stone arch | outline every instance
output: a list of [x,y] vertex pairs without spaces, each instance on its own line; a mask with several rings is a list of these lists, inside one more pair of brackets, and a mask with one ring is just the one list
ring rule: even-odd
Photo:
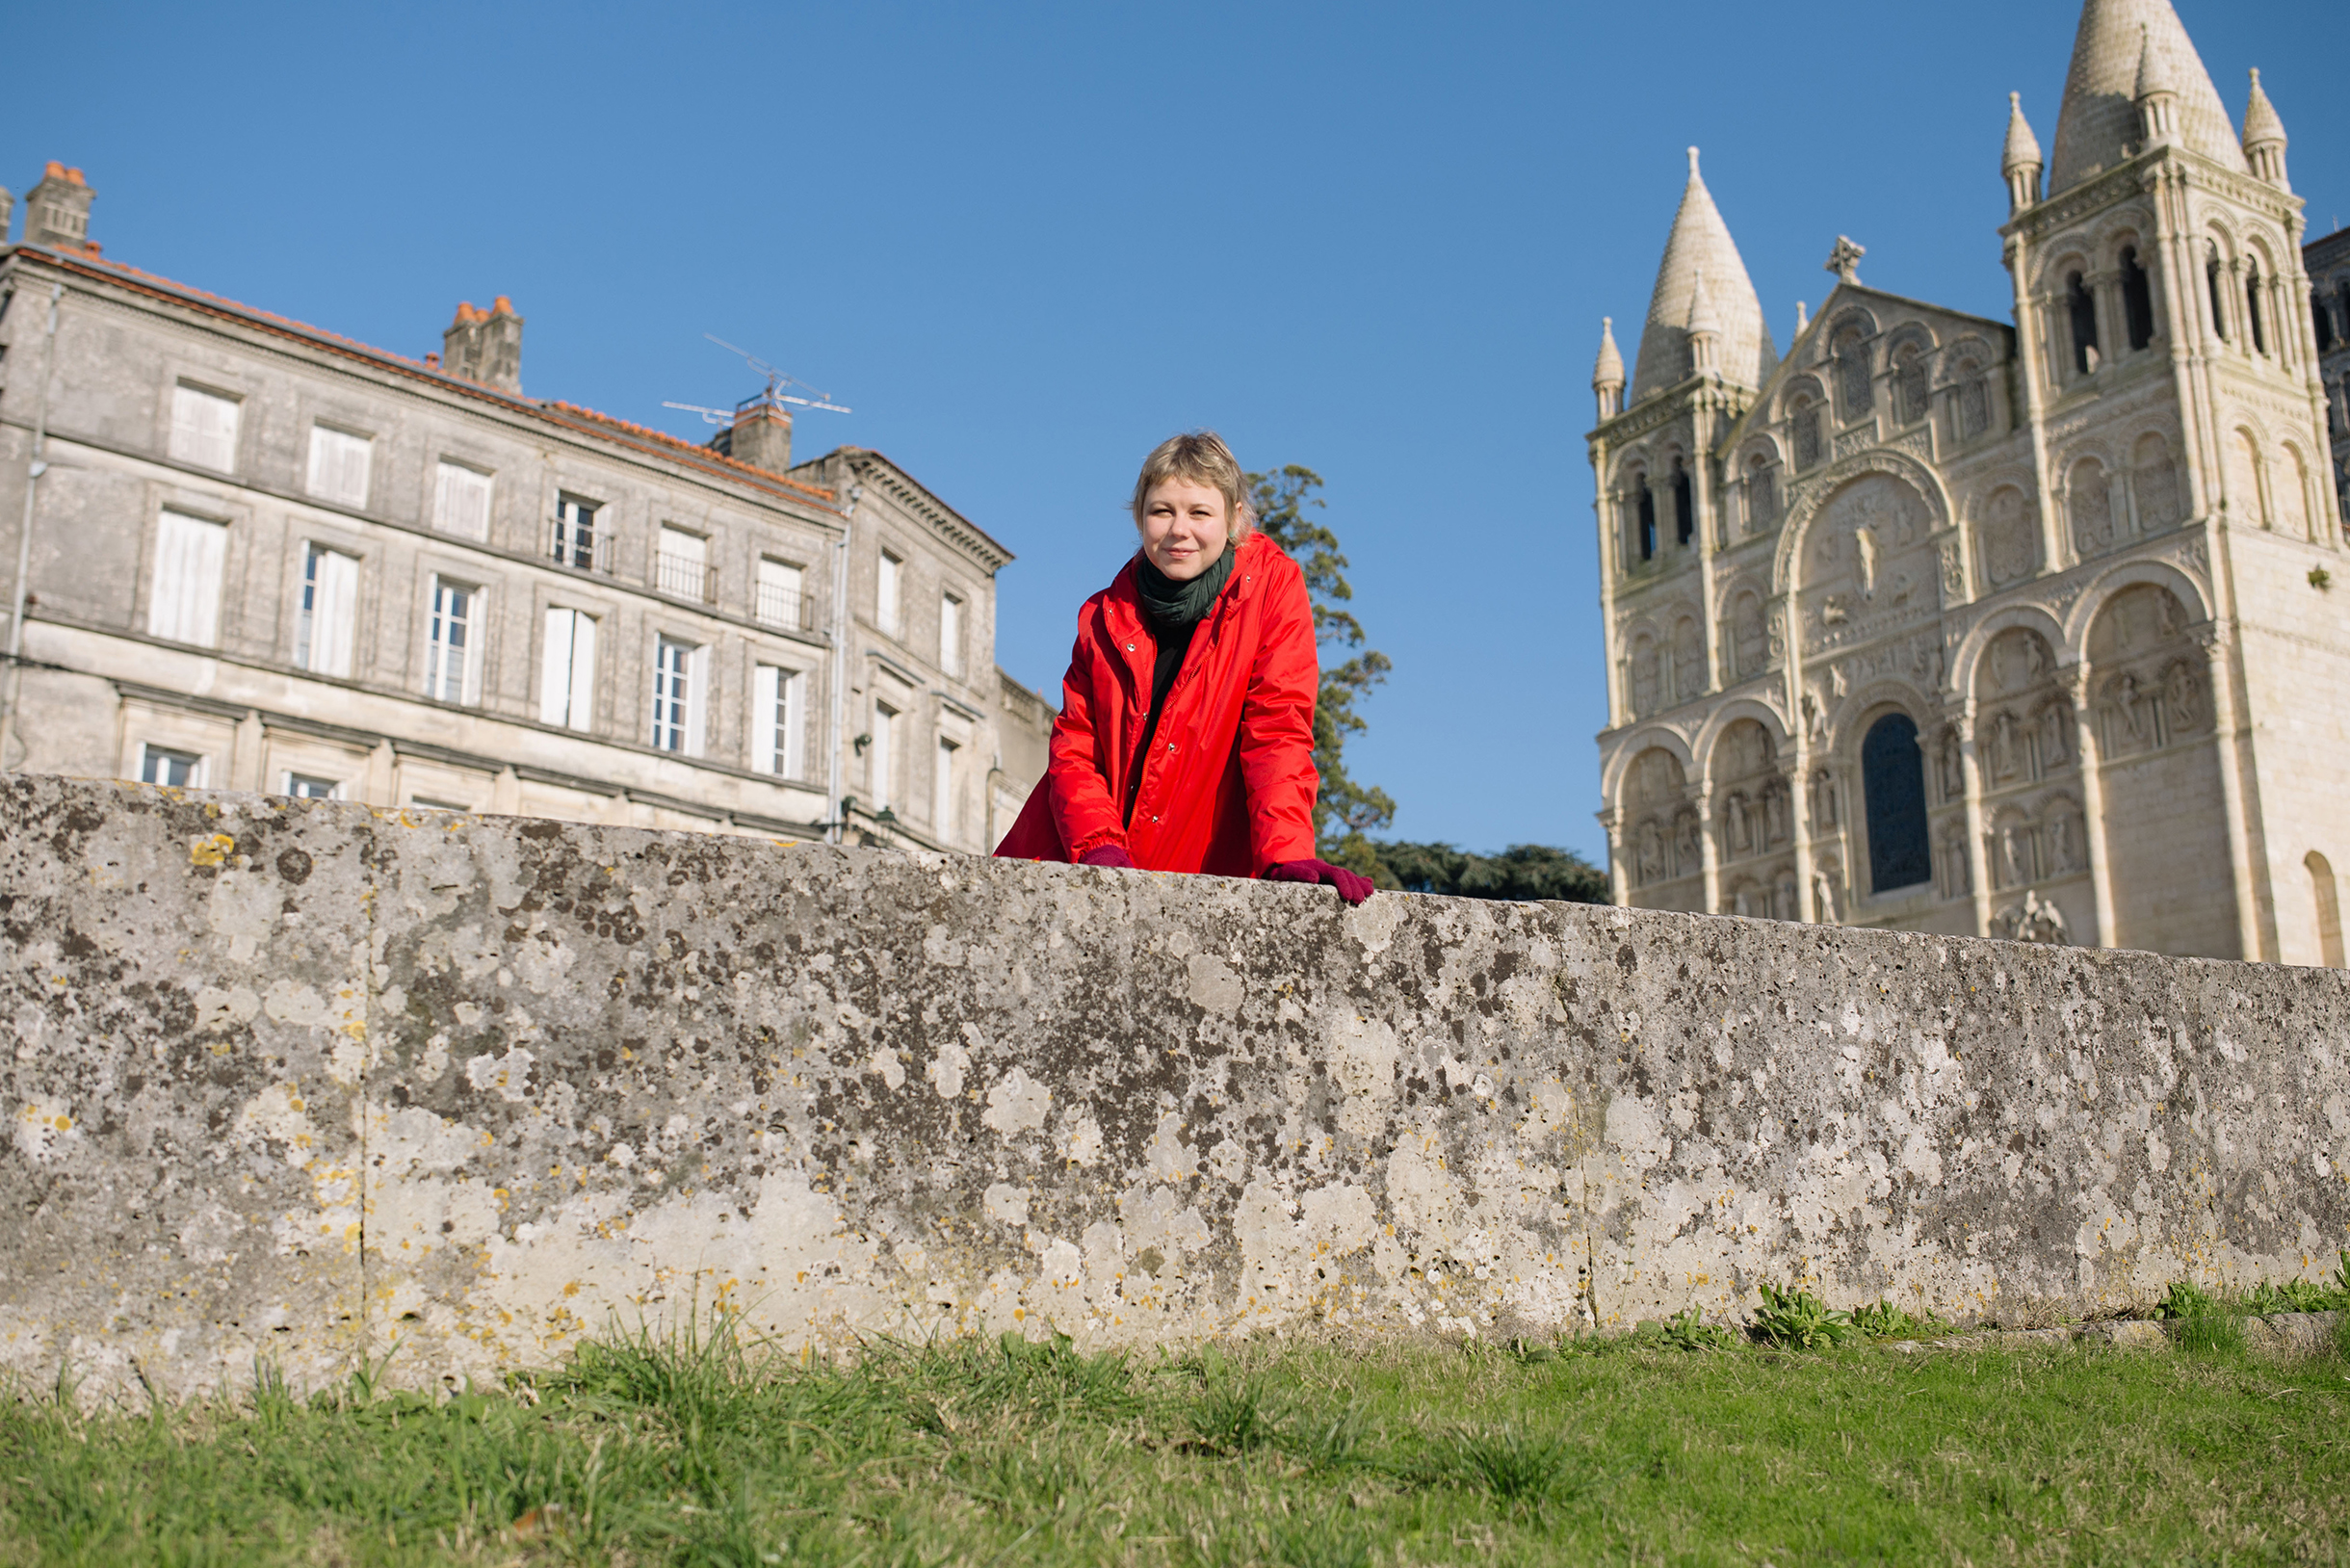
[[2270,529],[2275,521],[2268,489],[2265,444],[2255,421],[2245,417],[2232,426],[2224,438],[2224,471],[2227,477],[2229,511],[2239,524]]
[[1704,776],[1712,777],[1712,759],[1723,735],[1734,723],[1750,720],[1759,724],[1770,740],[1775,755],[1786,756],[1793,739],[1781,715],[1770,704],[1749,697],[1729,699],[1707,717],[1692,743],[1692,752],[1708,759]]
[[2212,614],[2207,593],[2194,578],[2170,562],[2143,559],[2116,564],[2092,580],[2065,615],[2062,645],[2078,651],[2077,658],[2088,659],[2088,631],[2102,609],[2128,588],[2147,584],[2165,589],[2180,604],[2186,626],[2208,622]]
[[2057,247],[2044,248],[2034,274],[2037,294],[2053,298],[2061,295],[2071,274],[2076,273],[2087,274],[2097,271],[2095,243],[2085,235],[2070,235]]
[[1922,421],[1930,416],[1935,351],[1933,337],[1919,323],[1906,323],[1892,334],[1886,350],[1895,421],[1904,426]]
[[1864,304],[1852,301],[1840,308],[1829,318],[1824,331],[1819,337],[1821,358],[1831,357],[1834,340],[1847,331],[1858,331],[1864,338],[1875,338],[1880,330],[1876,315]]
[[[1625,878],[1633,904],[1650,907],[1691,908],[1702,905],[1702,858],[1697,813],[1690,797],[1686,747],[1677,744],[1628,746],[1613,794]],[[1652,732],[1661,742],[1663,732]]]
[[2313,926],[2319,961],[2324,967],[2345,968],[2345,951],[2337,877],[2327,857],[2320,851],[2311,849],[2304,858],[2304,866],[2311,878],[2314,920]]
[[2178,525],[2185,519],[2186,505],[2169,431],[2148,427],[2134,435],[2126,448],[2137,526],[2141,533],[2150,533]]
[[2102,269],[2119,270],[2123,249],[2134,247],[2143,254],[2152,242],[2153,221],[2143,209],[2126,205],[2102,216],[2096,227],[2093,249]]
[[1897,709],[1910,714],[1924,734],[1935,705],[1917,684],[1897,676],[1885,676],[1855,686],[1843,698],[1830,703],[1823,715],[1828,752],[1840,752],[1849,747],[1877,714]]
[[2050,647],[2059,668],[2078,662],[2077,644],[2067,634],[2054,612],[2042,604],[2026,603],[2002,607],[1969,629],[1953,651],[1950,662],[1950,684],[1955,691],[1971,691],[1979,681],[1981,664],[1992,641],[2008,630],[2020,628],[2035,632]]
[[1806,483],[1789,505],[1773,558],[1772,588],[1774,594],[1785,594],[1802,588],[1795,568],[1807,536],[1825,504],[1853,481],[1870,473],[1884,473],[1903,482],[1921,498],[1928,511],[1927,534],[1938,535],[1950,526],[1953,510],[1939,474],[1906,454],[1890,449],[1875,448],[1837,459]]
[[2317,521],[2323,517],[2322,502],[2311,492],[2311,467],[2298,443],[2288,437],[2277,443],[2278,458],[2271,472],[2271,493],[2274,510],[2274,525],[2279,532],[2312,542],[2322,542]]
[[1615,746],[1603,765],[1603,797],[1621,806],[1623,793],[1632,774],[1633,761],[1650,750],[1661,750],[1671,755],[1682,771],[1684,779],[1695,774],[1695,759],[1686,738],[1675,727],[1658,722],[1639,726]]
[[2107,552],[2128,537],[2127,518],[2118,517],[2115,470],[2101,443],[2083,443],[2061,461],[2059,498],[2071,543],[2078,560]]
[[2164,580],[2159,563],[2140,562],[2108,575],[2084,617],[2084,690],[2096,746],[2107,875],[2115,922],[2112,944],[2167,953],[2235,956],[2239,938],[2223,790],[2224,742],[2219,735],[2208,664],[2199,639],[2200,597],[2175,574]]

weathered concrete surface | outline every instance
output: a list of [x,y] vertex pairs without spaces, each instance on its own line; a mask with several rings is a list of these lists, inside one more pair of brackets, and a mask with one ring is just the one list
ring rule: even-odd
[[0,1163],[0,1366],[45,1384],[66,1361],[100,1386],[134,1374],[177,1391],[246,1376],[257,1352],[312,1376],[396,1346],[395,1377],[458,1377],[555,1356],[585,1330],[728,1304],[791,1344],[829,1349],[865,1335],[1060,1328],[1097,1345],[1316,1326],[1365,1332],[1560,1333],[1701,1308],[1743,1316],[1764,1280],[2003,1323],[2149,1303],[2177,1276],[2217,1285],[2326,1274],[2350,1236],[2350,985],[2343,974],[1632,911],[1382,896],[1348,913],[1323,889],[760,844],[739,840],[22,778],[0,784],[1,1010],[13,1036],[0,1075],[14,1132]]

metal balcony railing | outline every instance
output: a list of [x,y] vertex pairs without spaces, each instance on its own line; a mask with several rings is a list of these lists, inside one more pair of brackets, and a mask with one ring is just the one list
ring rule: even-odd
[[693,558],[659,551],[655,557],[655,588],[662,593],[705,604],[716,604],[718,580],[716,570],[704,562]]
[[613,572],[611,534],[587,523],[559,518],[550,520],[547,548],[549,557],[558,563],[572,568],[609,575]]
[[759,623],[774,628],[809,632],[816,631],[814,601],[802,591],[764,583],[757,586],[754,614]]

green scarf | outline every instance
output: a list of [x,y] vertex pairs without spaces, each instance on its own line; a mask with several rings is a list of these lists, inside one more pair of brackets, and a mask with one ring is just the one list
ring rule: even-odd
[[1151,563],[1146,554],[1136,557],[1136,582],[1141,605],[1156,630],[1165,633],[1192,628],[1208,614],[1232,572],[1238,550],[1230,543],[1214,563],[1195,578],[1181,583],[1168,578]]

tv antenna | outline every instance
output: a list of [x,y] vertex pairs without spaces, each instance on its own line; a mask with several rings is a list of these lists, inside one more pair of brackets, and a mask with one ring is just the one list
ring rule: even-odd
[[[696,405],[665,401],[664,406],[699,413],[708,424],[731,426],[740,411],[762,403],[847,414],[854,410],[832,401],[830,394],[811,386],[749,352],[705,332],[705,339],[742,357],[753,372],[765,378],[767,385],[763,392],[744,401],[734,409],[719,409]],[[804,396],[784,390],[788,387],[797,387]]]

